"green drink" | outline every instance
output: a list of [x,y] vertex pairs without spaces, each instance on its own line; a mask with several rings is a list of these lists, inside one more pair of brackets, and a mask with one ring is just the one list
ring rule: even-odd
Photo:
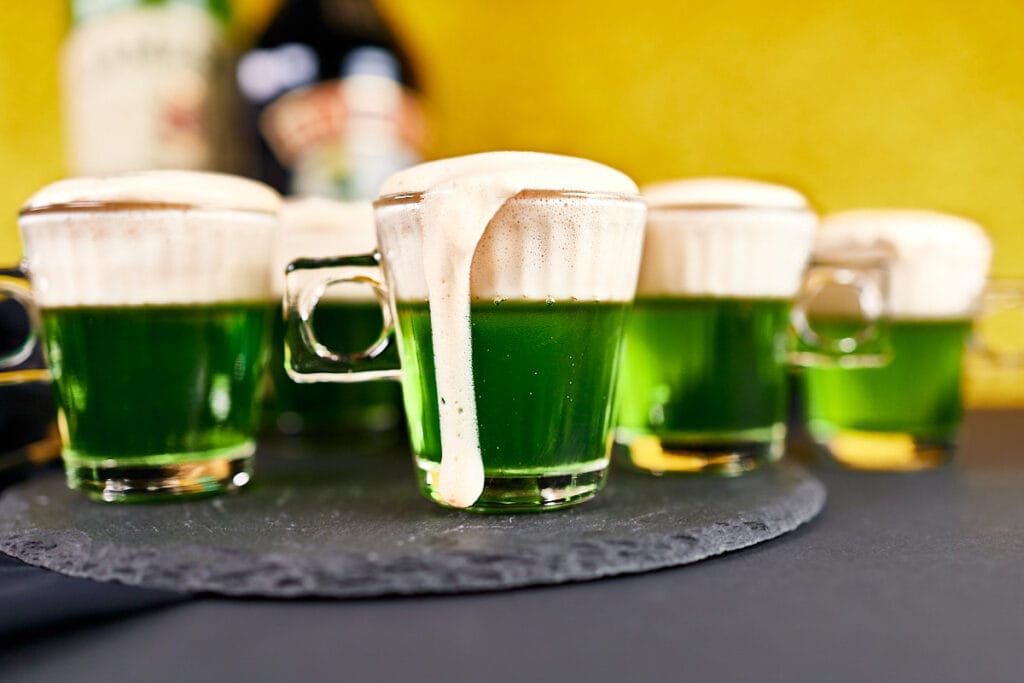
[[[55,382],[55,393],[66,446],[64,456],[71,485],[89,490],[92,482],[101,478],[105,462],[116,461],[122,470],[172,470],[177,463],[229,459],[252,453],[257,391],[265,365],[270,315],[266,304],[237,303],[190,306],[98,307],[42,309],[46,352]],[[201,491],[204,483],[201,479],[192,486]]]
[[[612,385],[618,363],[621,331],[627,308],[626,303],[512,303],[474,302],[471,309],[473,371],[480,445],[486,476],[501,488],[487,495],[496,501],[517,496],[535,498],[551,484],[564,486],[568,480],[582,489],[602,484],[608,456]],[[397,302],[397,307],[403,362],[405,404],[421,488],[430,497],[442,456],[430,315],[426,303]]]
[[859,209],[827,215],[815,239],[814,258],[794,310],[795,362],[800,365],[799,383],[808,431],[823,452],[845,467],[868,470],[922,470],[944,465],[952,459],[962,415],[961,369],[965,344],[986,278],[992,251],[988,237],[979,224],[953,215],[910,209]]
[[616,432],[616,451],[630,466],[654,473],[738,475],[778,460],[783,454],[789,398],[785,352],[789,310],[808,256],[817,219],[804,197],[792,188],[739,178],[695,178],[654,184],[643,189],[650,210],[635,307],[627,327]]
[[19,222],[55,395],[67,482],[97,500],[113,502],[149,501],[209,494],[240,488],[251,480],[260,391],[264,387],[273,298],[269,263],[278,226],[279,196],[266,185],[227,175],[179,171],[152,171],[100,178],[67,179],[43,188],[23,207]]
[[[800,374],[807,426],[815,440],[827,445],[835,458],[847,466],[858,468],[913,469],[941,464],[950,454],[961,418],[961,369],[963,349],[971,327],[970,320],[905,320],[891,322],[888,328],[892,359],[884,367],[805,367]],[[815,320],[814,327],[820,335],[839,338],[862,323],[833,319]]]
[[[789,302],[769,299],[696,299],[666,298],[638,298],[628,322],[619,391],[618,441],[628,446],[632,464],[650,470],[687,470],[692,463],[706,470],[701,454],[725,451],[756,459],[777,459],[780,434],[784,434],[788,397],[784,349]],[[659,442],[661,452],[650,451],[651,437]]]
[[[401,388],[397,382],[388,381],[344,384],[299,384],[292,381],[284,371],[284,320],[275,306],[271,350],[272,390],[265,407],[276,428],[283,433],[326,433],[350,431],[381,431],[396,428],[401,420]],[[375,302],[329,300],[320,304],[317,308],[313,323],[317,338],[330,349],[353,350],[366,348],[376,341],[383,324],[379,305]],[[397,348],[393,345],[380,356],[368,362],[369,369],[394,368],[399,365]]]

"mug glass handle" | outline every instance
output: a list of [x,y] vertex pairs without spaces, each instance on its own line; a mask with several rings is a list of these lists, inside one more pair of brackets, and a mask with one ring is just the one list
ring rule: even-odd
[[0,376],[0,384],[18,384],[37,381],[50,381],[50,376],[47,370],[38,368],[22,369],[15,369],[30,358],[37,344],[41,326],[37,309],[27,282],[20,278],[9,275],[0,275],[0,297],[12,299],[25,310],[29,323],[29,331],[22,343],[16,348],[4,354],[0,354]]
[[843,263],[814,261],[809,265],[791,311],[787,360],[791,365],[807,367],[882,367],[891,359],[891,342],[887,317],[889,290],[888,266],[885,262]]
[[1024,279],[1007,279],[992,279],[982,296],[980,310],[974,325],[974,329],[969,342],[972,353],[983,358],[994,367],[1005,369],[1015,369],[1024,368]]
[[[378,380],[400,380],[400,368],[366,368],[370,361],[379,357],[389,346],[394,328],[387,290],[381,282],[379,254],[369,254],[316,259],[304,258],[291,262],[285,270],[285,369],[290,378],[297,383],[332,382],[350,383]],[[316,308],[328,287],[341,283],[364,284],[372,288],[383,317],[383,325],[379,337],[366,349],[348,352],[329,349],[317,338],[313,323]]]

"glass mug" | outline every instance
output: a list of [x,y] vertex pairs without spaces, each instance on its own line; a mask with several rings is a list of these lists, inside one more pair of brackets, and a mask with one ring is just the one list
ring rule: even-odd
[[17,384],[49,380],[49,372],[38,368],[18,369],[32,356],[37,344],[37,334],[39,327],[38,312],[33,304],[30,286],[17,270],[13,269],[0,275],[0,296],[16,304],[28,318],[28,329],[26,335],[21,331],[15,331],[12,339],[5,339],[4,348],[0,355],[0,385]]
[[56,399],[63,458],[69,486],[101,501],[136,502],[219,492],[244,485],[251,478],[258,395],[267,356],[269,327],[273,311],[269,265],[278,223],[279,196],[260,183],[224,175],[173,171],[158,171],[95,179],[83,178],[57,182],[39,191],[21,210],[19,225]]
[[650,472],[737,475],[778,459],[783,454],[788,404],[788,381],[785,353],[789,309],[809,254],[817,219],[804,197],[790,188],[742,179],[704,178],[662,183],[643,188],[650,209],[635,307],[628,323],[620,382],[616,442],[628,465]]
[[[613,397],[624,319],[634,293],[646,208],[625,176],[592,162],[525,153],[491,153],[437,162],[441,170],[466,164],[521,170],[524,188],[534,178],[533,165],[565,166],[562,186],[572,187],[576,168],[614,175],[596,190],[590,184],[582,190],[530,189],[487,197],[488,210],[475,215],[482,232],[479,241],[467,246],[468,282],[432,280],[431,243],[444,229],[439,220],[467,220],[464,204],[477,199],[456,183],[454,188],[385,194],[375,205],[380,254],[293,262],[288,277],[287,317],[291,375],[298,380],[355,381],[400,377],[418,484],[425,496],[441,504],[481,512],[545,510],[567,506],[591,498],[604,484],[609,457]],[[309,321],[328,282],[363,281],[376,290],[387,324],[377,344],[361,354],[339,355],[319,343]],[[454,501],[445,491],[445,458],[469,458],[477,446],[482,467],[480,487],[464,501]],[[393,321],[402,367],[399,371],[359,370],[384,348]],[[451,375],[466,370],[472,393],[464,403]],[[454,320],[455,328],[464,323],[466,355],[450,355],[459,338],[447,325]],[[452,319],[444,317],[448,300],[460,313]],[[434,242],[446,256],[456,246]],[[367,272],[380,260],[384,274]],[[432,211],[431,201],[452,211]],[[494,191],[484,183],[482,193]]]
[[983,295],[981,307],[965,360],[965,387],[966,401],[969,406],[993,408],[1008,408],[1024,406],[1024,279],[1000,277],[990,280]]
[[49,382],[49,374],[45,367],[33,333],[33,318],[37,311],[32,307],[30,288],[19,269],[0,269],[0,486],[8,477],[13,478],[32,465],[40,465],[59,458],[60,444],[55,422],[55,412]]
[[[961,377],[964,351],[991,260],[991,244],[981,227],[966,219],[934,212],[906,210],[857,210],[838,213],[825,218],[815,244],[817,267],[811,269],[792,319],[798,351],[792,357],[799,369],[799,382],[806,424],[812,438],[842,465],[856,469],[889,470],[920,470],[943,465],[952,458],[962,415]],[[820,286],[822,267],[827,268],[827,287]]]
[[[374,433],[381,440],[383,434],[398,427],[402,417],[400,387],[395,382],[377,382],[356,384],[299,384],[290,380],[285,370],[284,349],[284,318],[276,314],[273,325],[270,370],[272,389],[265,399],[264,420],[267,426],[285,434]],[[301,257],[322,254],[350,254],[372,252],[377,246],[372,204],[368,202],[343,202],[320,198],[286,199],[281,212],[281,230],[275,256],[273,280],[275,299],[283,300],[285,269],[288,263]],[[382,326],[381,313],[372,291],[365,287],[348,285],[329,288],[323,295],[313,323],[318,339],[331,348],[362,348],[375,340]],[[398,366],[397,349],[393,346],[372,362],[375,368],[393,368]]]

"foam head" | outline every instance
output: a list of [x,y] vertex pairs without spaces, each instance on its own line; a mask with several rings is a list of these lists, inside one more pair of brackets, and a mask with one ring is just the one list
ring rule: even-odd
[[19,222],[36,300],[42,307],[155,305],[270,300],[270,262],[278,222],[279,196],[270,188],[257,182],[225,175],[182,171],[156,171],[100,178],[78,178],[59,181],[40,190],[24,205]]
[[[486,226],[473,248],[471,294],[474,299],[499,300],[551,300],[623,301],[634,295],[644,212],[636,184],[621,172],[592,161],[549,154],[518,152],[492,152],[426,163],[394,175],[383,186],[384,198],[376,204],[382,252],[399,299],[428,299],[422,235],[444,220]],[[432,195],[450,195],[458,197],[431,210],[425,206]]]
[[810,254],[817,218],[804,195],[789,187],[740,178],[696,178],[657,183],[642,188],[649,209],[638,291],[639,296],[791,298],[799,287],[801,275]]
[[635,195],[639,191],[636,185],[626,174],[594,161],[567,156],[532,152],[487,152],[423,163],[392,175],[382,186],[381,196],[431,193],[435,191],[453,190],[471,194],[482,190],[490,195],[514,194],[523,189],[609,193]]
[[713,206],[738,208],[810,210],[809,202],[801,193],[790,187],[750,179],[707,177],[658,182],[644,186],[643,195],[649,207],[684,206]]
[[986,282],[992,254],[991,242],[980,225],[962,217],[931,211],[903,209],[863,209],[835,213],[824,218],[814,246],[815,254],[829,260],[856,259],[862,256],[881,256],[888,262],[890,290],[889,311],[894,318],[964,318],[972,315]]
[[274,214],[280,209],[281,199],[275,191],[263,183],[225,174],[188,171],[167,170],[138,172],[114,176],[73,178],[57,181],[44,187],[27,200],[22,209],[22,213],[72,206],[105,205],[170,205],[210,209],[223,209]]
[[[344,202],[321,198],[286,199],[280,212],[282,227],[278,239],[273,268],[274,291],[279,297],[284,291],[284,270],[291,261],[301,258],[319,258],[374,253],[377,242],[372,204],[368,202]],[[334,287],[327,290],[326,296],[349,299],[374,300],[373,294],[368,287]]]

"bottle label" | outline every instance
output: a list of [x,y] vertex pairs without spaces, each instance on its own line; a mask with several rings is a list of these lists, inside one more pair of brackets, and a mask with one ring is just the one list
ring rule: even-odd
[[394,102],[381,112],[363,111],[353,108],[353,98],[345,95],[351,78],[324,82],[291,91],[275,100],[264,110],[259,123],[261,132],[281,164],[292,171],[290,192],[299,195],[331,196],[346,199],[375,199],[381,181],[392,173],[419,161],[418,149],[422,148],[424,125],[418,99],[410,92],[392,81]]
[[71,171],[76,174],[95,175],[153,168],[228,170],[232,164],[230,153],[233,137],[229,133],[232,83],[230,56],[223,33],[223,26],[207,11],[191,4],[133,6],[75,26],[66,42],[62,58],[62,84]]

